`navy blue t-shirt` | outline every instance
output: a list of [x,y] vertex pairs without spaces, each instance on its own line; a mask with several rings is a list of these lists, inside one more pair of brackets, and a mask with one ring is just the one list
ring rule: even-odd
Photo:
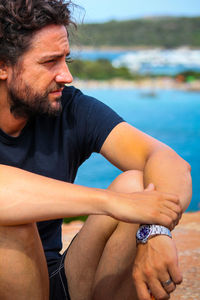
[[[13,137],[9,136],[0,129],[0,164],[2,164],[16,167],[38,174],[67,182],[73,183],[79,166],[90,156],[92,152],[99,152],[106,138],[113,128],[119,123],[123,121],[114,111],[94,98],[85,95],[79,90],[72,87],[66,87],[63,92],[62,100],[63,110],[61,114],[57,117],[39,116],[32,118],[27,124],[18,137]],[[61,236],[61,231],[62,219],[57,220],[47,221],[37,223],[47,260],[57,258],[62,247]]]

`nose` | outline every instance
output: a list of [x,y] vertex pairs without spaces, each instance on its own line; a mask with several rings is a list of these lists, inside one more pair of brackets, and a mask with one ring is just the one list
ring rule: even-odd
[[58,83],[64,84],[68,84],[72,82],[73,80],[73,78],[65,61],[62,66],[59,71],[59,72],[56,76],[55,81]]

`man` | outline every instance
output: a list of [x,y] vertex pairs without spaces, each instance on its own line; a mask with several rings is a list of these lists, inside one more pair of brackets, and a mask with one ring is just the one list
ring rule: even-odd
[[[73,87],[64,87],[73,81],[65,59],[69,56],[68,27],[71,23],[69,4],[61,0],[0,0],[0,129],[0,294],[0,299],[8,300],[15,299],[53,300],[60,299],[84,300],[93,299],[151,299],[151,294],[157,299],[168,299],[170,294],[182,279],[178,265],[175,245],[167,227],[172,230],[178,222],[184,209],[188,206],[191,196],[190,166],[168,147],[139,131],[126,123],[112,110],[96,100],[84,95]],[[99,152],[124,172],[112,182],[108,190],[88,188],[72,184],[78,168],[94,151]],[[90,215],[79,234],[75,238],[67,251],[61,257],[61,226],[63,217],[76,216],[86,214]],[[140,228],[138,232],[138,247],[135,236],[140,224],[157,224]],[[148,232],[149,228],[155,232]]]

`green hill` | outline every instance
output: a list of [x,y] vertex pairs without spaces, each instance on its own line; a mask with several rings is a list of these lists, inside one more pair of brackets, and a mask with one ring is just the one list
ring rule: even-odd
[[98,59],[100,60],[92,61],[85,61],[77,60],[73,61],[73,63],[69,65],[70,70],[73,75],[74,78],[77,78],[85,80],[86,79],[105,80],[117,78],[122,78],[128,80],[138,79],[137,78],[138,76],[131,74],[129,70],[125,67],[121,67],[117,68],[113,67],[111,63],[107,60],[103,59]]
[[74,45],[76,44],[85,46],[98,47],[104,46],[107,47],[160,47],[171,48],[183,46],[200,47],[200,17],[166,17],[164,18],[153,18],[124,21],[111,21],[106,23],[94,24],[83,24],[78,26],[78,32],[76,38],[72,37],[71,44]]

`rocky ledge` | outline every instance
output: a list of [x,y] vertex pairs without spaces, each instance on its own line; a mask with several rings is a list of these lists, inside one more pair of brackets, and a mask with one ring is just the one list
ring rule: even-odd
[[[178,286],[176,290],[171,297],[172,300],[181,300],[185,299],[190,300],[196,300],[200,299],[200,212],[196,212],[194,213],[185,213],[182,218],[179,224],[173,232],[173,236],[175,240],[178,249],[179,257],[179,262],[183,275],[183,280],[182,285]],[[80,230],[83,224],[82,222],[71,222],[73,223],[63,225],[63,249],[65,249],[69,244],[74,235]]]

